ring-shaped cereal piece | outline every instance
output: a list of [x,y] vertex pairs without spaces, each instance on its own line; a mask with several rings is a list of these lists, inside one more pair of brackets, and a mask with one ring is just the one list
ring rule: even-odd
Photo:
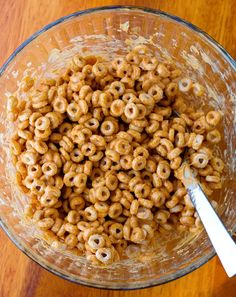
[[108,188],[109,187],[103,186],[102,187],[98,187],[95,191],[95,196],[97,199],[98,200],[103,202],[108,200],[110,196],[110,192]]
[[102,235],[98,234],[93,234],[89,237],[88,241],[88,245],[93,249],[98,250],[99,248],[103,248],[104,247],[106,243],[104,237]]
[[178,90],[178,86],[177,83],[173,82],[171,82],[166,86],[165,91],[165,93],[168,98],[174,98],[177,94]]
[[125,91],[125,87],[124,84],[118,81],[115,81],[111,83],[111,88],[114,88],[119,94],[121,96],[123,95]]
[[110,235],[117,239],[122,239],[123,237],[123,225],[119,223],[114,223],[110,225],[109,230]]
[[102,263],[105,264],[109,264],[111,261],[112,263],[113,255],[111,248],[106,248],[104,247],[102,248],[97,249],[96,254],[95,254],[97,259]]
[[146,166],[146,158],[143,156],[138,156],[134,158],[132,162],[132,166],[133,170],[139,171],[144,169]]
[[208,124],[214,127],[219,123],[221,119],[221,115],[220,112],[216,111],[211,111],[209,112],[208,112],[206,116],[206,120]]
[[162,98],[163,100],[163,91],[158,84],[153,85],[148,91],[148,93],[151,97],[152,96],[156,103],[160,101]]
[[108,136],[113,135],[115,132],[116,128],[114,122],[109,120],[104,121],[101,125],[100,130],[103,135]]
[[139,207],[137,215],[137,218],[141,220],[146,220],[151,221],[153,219],[153,215],[150,209],[142,206],[140,207]]
[[219,131],[220,130],[215,129],[213,130],[208,132],[206,136],[207,141],[211,142],[209,143],[213,143],[215,144],[220,142],[221,140],[221,135]]
[[209,159],[207,155],[203,153],[195,153],[190,156],[191,164],[196,168],[205,168],[207,166]]
[[111,219],[115,219],[119,217],[121,214],[123,209],[121,204],[117,202],[113,203],[112,203],[109,209],[108,214]]
[[62,114],[66,112],[68,106],[68,102],[67,101],[64,97],[60,96],[58,97],[57,97],[53,100],[52,104],[54,111],[58,112]]
[[46,117],[42,116],[42,117],[37,118],[37,121],[36,119],[34,126],[35,124],[35,128],[41,130],[45,130],[49,128],[50,126],[50,120]]
[[149,185],[145,184],[137,184],[134,188],[134,192],[136,197],[139,198],[145,198],[149,196],[151,189]]
[[115,144],[115,150],[121,155],[125,155],[129,154],[131,150],[131,146],[129,142],[123,139],[118,139]]
[[214,170],[219,171],[217,172],[222,172],[224,168],[224,163],[221,159],[217,157],[213,157],[210,161],[210,163]]
[[171,171],[170,167],[168,163],[169,162],[161,161],[158,164],[157,169],[157,173],[160,178],[165,180],[169,178]]
[[93,208],[95,207],[91,205],[91,206],[85,208],[84,213],[84,215],[86,219],[87,220],[91,222],[95,222],[93,221],[97,220],[97,212],[95,208]]
[[136,104],[132,103],[127,103],[126,107],[125,105],[124,113],[126,117],[130,120],[137,118],[139,116],[139,112],[137,107]]
[[87,179],[87,175],[84,173],[79,173],[76,175],[75,176],[73,180],[75,187],[79,188],[82,187],[84,188],[86,185]]
[[58,170],[57,166],[54,162],[50,161],[45,163],[42,166],[42,172],[47,176],[53,176],[57,174]]
[[100,62],[97,63],[92,66],[92,70],[93,74],[97,77],[105,77],[108,72],[108,69],[106,65],[102,63],[98,63]]
[[180,91],[186,93],[184,92],[189,92],[193,85],[193,84],[191,80],[192,79],[187,78],[181,78],[183,79],[179,80],[178,85]]
[[111,113],[114,117],[118,117],[122,115],[124,112],[125,104],[122,100],[118,99],[116,100],[115,100],[112,102],[110,107]]

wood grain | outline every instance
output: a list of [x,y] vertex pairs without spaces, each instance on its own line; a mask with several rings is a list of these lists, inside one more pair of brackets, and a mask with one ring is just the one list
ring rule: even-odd
[[[236,7],[235,0],[199,0],[195,1],[189,0],[181,0],[169,1],[157,0],[115,1],[101,0],[97,1],[75,0],[0,0],[1,13],[0,22],[0,64],[3,64],[13,51],[17,47],[28,37],[43,26],[63,16],[73,12],[91,7],[110,5],[134,5],[145,6],[159,9],[179,16],[193,23],[205,31],[222,44],[231,55],[236,59],[236,28],[235,23]],[[110,297],[130,297],[134,296],[141,297],[152,297],[156,296],[169,297],[232,297],[236,296],[236,278],[228,279],[217,257],[216,257],[196,271],[180,279],[158,287],[143,290],[123,292],[119,291],[108,291],[95,289],[79,286],[59,278],[46,271],[33,262],[17,249],[4,233],[0,229],[0,297],[73,297],[78,296],[85,297],[93,297],[97,296]]]

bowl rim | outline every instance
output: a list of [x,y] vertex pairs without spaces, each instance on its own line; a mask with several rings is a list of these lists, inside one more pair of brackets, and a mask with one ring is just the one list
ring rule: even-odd
[[236,62],[234,59],[227,51],[223,46],[207,33],[195,25],[179,17],[161,10],[157,9],[150,8],[142,6],[122,5],[110,5],[106,6],[101,6],[93,8],[83,10],[75,12],[60,18],[50,23],[43,27],[39,30],[34,33],[28,38],[19,46],[18,46],[1,67],[0,70],[0,78],[10,63],[29,43],[35,39],[40,35],[58,24],[78,16],[82,15],[86,15],[95,12],[109,10],[125,9],[128,10],[139,10],[143,12],[148,13],[159,15],[175,21],[185,26],[194,31],[209,42],[215,48],[220,51],[223,56],[231,65],[236,72]]
[[[125,10],[130,11],[134,10],[156,15],[163,17],[176,22],[188,28],[198,34],[220,52],[224,58],[232,67],[236,72],[236,62],[226,50],[223,46],[222,46],[213,38],[201,29],[189,22],[181,18],[161,10],[141,6],[119,5],[110,5],[106,6],[102,6],[83,10],[75,12],[60,18],[50,23],[37,31],[27,39],[18,47],[15,50],[5,62],[0,69],[0,77],[2,76],[9,65],[20,52],[32,41],[45,32],[59,24],[71,19],[81,16],[104,11],[108,11]],[[212,247],[206,256],[202,257],[191,264],[187,267],[181,269],[176,276],[176,272],[168,275],[162,280],[159,283],[160,278],[150,282],[133,283],[133,285],[129,287],[124,287],[120,282],[115,286],[110,283],[106,287],[102,284],[96,283],[90,280],[86,281],[77,279],[59,271],[59,269],[54,269],[53,267],[49,267],[46,263],[41,261],[34,252],[29,251],[25,246],[25,244],[19,241],[0,216],[0,225],[6,234],[19,250],[20,250],[32,260],[48,271],[62,278],[81,285],[85,285],[89,287],[96,288],[114,290],[127,290],[142,289],[164,284],[177,279],[192,272],[206,263],[216,255]]]

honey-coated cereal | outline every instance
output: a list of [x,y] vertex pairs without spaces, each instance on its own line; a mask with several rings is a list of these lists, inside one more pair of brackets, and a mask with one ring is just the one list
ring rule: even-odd
[[197,82],[192,81],[190,77],[183,77],[180,70],[171,62],[159,60],[149,48],[143,45],[139,45],[125,55],[107,61],[98,57],[75,55],[67,68],[56,79],[48,78],[37,79],[29,76],[24,77],[17,92],[10,97],[8,106],[9,118],[16,123],[16,131],[12,138],[11,147],[16,173],[17,184],[29,198],[27,214],[34,224],[51,238],[51,245],[55,248],[64,247],[79,255],[83,255],[95,265],[107,265],[125,258],[133,257],[133,250],[136,254],[141,246],[148,246],[161,232],[188,231],[197,231],[200,227],[200,220],[182,183],[179,171],[183,160],[187,160],[207,195],[211,195],[213,191],[222,187],[221,177],[224,166],[223,161],[213,153],[213,147],[221,141],[221,134],[217,127],[221,120],[221,113],[212,109],[206,113],[189,106],[186,97],[189,93],[197,98],[203,94],[204,88]]

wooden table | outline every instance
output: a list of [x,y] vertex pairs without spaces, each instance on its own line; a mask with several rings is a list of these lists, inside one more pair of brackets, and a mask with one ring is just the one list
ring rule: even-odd
[[[235,0],[178,0],[172,1],[156,0],[118,1],[100,0],[96,1],[76,0],[0,0],[0,65],[4,62],[14,50],[18,46],[33,33],[45,25],[63,16],[76,11],[92,7],[107,5],[119,5],[117,4],[146,6],[159,9],[174,14],[191,22],[207,32],[226,48],[231,55],[236,59],[236,23],[235,19],[236,11],[236,5]],[[165,297],[198,297],[232,297],[236,296],[236,278],[228,279],[219,262],[218,258],[216,257],[196,271],[180,279],[165,285],[149,289],[125,292],[99,290],[76,285],[61,279],[46,271],[33,262],[17,249],[4,233],[0,229],[0,297],[50,297],[99,296],[116,297],[120,296],[131,297],[131,296],[154,297],[160,296]]]

